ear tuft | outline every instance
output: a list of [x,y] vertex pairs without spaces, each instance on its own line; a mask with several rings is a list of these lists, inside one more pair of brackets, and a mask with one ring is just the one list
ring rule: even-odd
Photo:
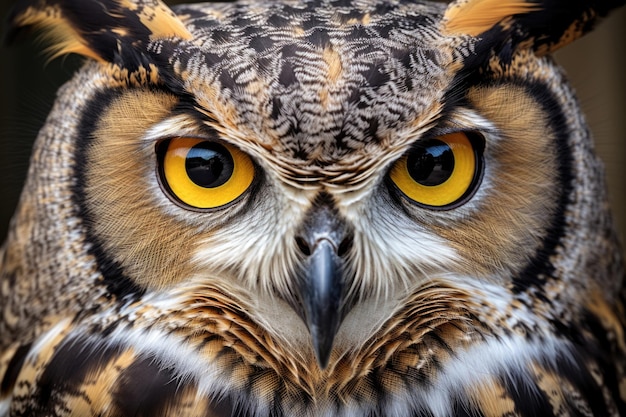
[[27,28],[34,28],[42,30],[44,38],[50,43],[48,50],[52,58],[71,53],[76,53],[99,61],[120,64],[121,57],[132,53],[142,53],[147,43],[159,39],[176,38],[188,40],[193,37],[173,12],[159,0],[23,0],[18,2],[9,18],[9,26],[7,34],[7,41],[14,39],[18,33]]
[[486,43],[483,47],[491,45],[496,48],[506,43],[513,49],[530,47],[538,55],[548,54],[577,39],[593,29],[600,19],[616,8],[625,4],[626,0],[457,0],[449,5],[444,15],[442,26],[443,33],[450,36],[469,36],[481,38],[480,42]]
[[537,10],[538,6],[523,0],[512,0],[508,1],[498,0],[464,0],[452,3],[447,9],[444,16],[444,23],[443,28],[445,33],[449,35],[467,35],[475,37],[489,30],[496,25],[510,18],[515,15]]
[[150,40],[165,39],[175,37],[185,40],[191,40],[193,36],[190,33],[179,18],[173,13],[171,9],[159,0],[118,0],[122,9],[122,13],[136,14],[142,24],[148,29]]
[[56,5],[45,5],[41,4],[20,8],[20,3],[9,18],[10,25],[6,37],[6,42],[11,43],[22,29],[32,27],[42,31],[42,37],[46,40],[49,45],[44,51],[52,59],[66,54],[74,53],[100,61],[103,61],[96,52],[87,46],[87,41],[77,31],[70,21],[64,17],[60,8]]

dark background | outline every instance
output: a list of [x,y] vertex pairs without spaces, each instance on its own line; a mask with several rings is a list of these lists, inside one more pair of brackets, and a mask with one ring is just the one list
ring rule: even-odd
[[[564,65],[578,94],[595,136],[597,150],[605,161],[612,205],[623,237],[626,236],[625,166],[626,132],[626,40],[626,9],[622,9],[605,20],[596,31],[577,41],[556,54],[557,60]],[[72,56],[47,63],[41,52],[42,47],[31,39],[9,47],[3,44],[0,48],[0,243],[4,240],[8,223],[16,204],[24,180],[32,143],[52,104],[56,89],[69,78],[82,59]],[[4,22],[13,1],[0,0],[0,16],[4,27]],[[182,3],[182,1],[165,1],[169,4]]]

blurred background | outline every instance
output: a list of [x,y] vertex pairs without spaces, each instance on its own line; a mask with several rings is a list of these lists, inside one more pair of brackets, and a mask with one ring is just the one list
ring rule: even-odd
[[[625,199],[626,175],[626,7],[607,18],[595,31],[558,52],[555,58],[565,67],[576,90],[595,137],[597,150],[605,161],[611,202],[623,239],[626,235],[626,203]],[[82,60],[73,56],[46,63],[40,52],[42,47],[31,40],[10,46],[0,45],[0,243],[4,240],[9,220],[15,208],[25,176],[32,143],[52,104],[56,89],[69,78]],[[4,22],[13,0],[0,0],[0,16]],[[169,4],[182,3],[182,1],[165,1]]]

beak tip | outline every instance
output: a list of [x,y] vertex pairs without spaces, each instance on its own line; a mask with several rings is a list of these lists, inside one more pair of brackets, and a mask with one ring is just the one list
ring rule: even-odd
[[333,243],[326,239],[321,239],[310,256],[299,293],[302,304],[304,316],[311,338],[318,365],[322,370],[326,368],[329,362],[335,338],[343,318],[344,289],[342,259],[337,255]]
[[334,337],[326,338],[322,337],[319,333],[314,331],[312,333],[313,345],[318,365],[323,371],[328,365],[329,361],[332,350],[333,342]]
[[318,366],[319,366],[321,370],[325,370],[328,365],[329,360],[329,356],[328,354],[326,358],[322,358],[318,357],[317,360]]

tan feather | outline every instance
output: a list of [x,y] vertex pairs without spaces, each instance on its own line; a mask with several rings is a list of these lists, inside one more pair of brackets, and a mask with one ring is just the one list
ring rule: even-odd
[[449,35],[465,35],[476,36],[490,29],[497,24],[516,14],[526,13],[540,9],[536,5],[523,1],[509,0],[505,1],[499,0],[463,0],[452,3],[447,9],[444,15],[443,32]]

